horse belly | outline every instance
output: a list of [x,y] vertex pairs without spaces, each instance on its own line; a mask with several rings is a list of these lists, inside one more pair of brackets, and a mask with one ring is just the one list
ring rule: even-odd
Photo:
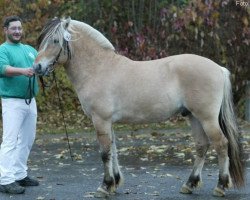
[[139,110],[135,111],[129,111],[122,113],[122,115],[118,113],[117,115],[114,115],[114,121],[122,123],[152,123],[161,122],[166,120],[173,115],[178,112],[179,109],[171,110],[165,110],[165,113],[164,110],[159,110],[155,109],[157,110],[147,112]]
[[128,123],[148,123],[161,122],[166,120],[170,117],[177,113],[180,110],[181,104],[176,102],[178,102],[178,100],[174,101],[170,100],[163,102],[157,102],[157,101],[153,103],[145,101],[147,100],[147,99],[143,102],[133,104],[132,102],[131,102],[125,106],[125,104],[123,105],[123,109],[119,109],[119,111],[115,112],[113,116],[113,121],[115,122]]

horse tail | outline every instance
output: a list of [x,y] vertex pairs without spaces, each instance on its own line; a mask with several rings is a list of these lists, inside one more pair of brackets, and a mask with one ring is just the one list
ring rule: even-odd
[[224,88],[223,99],[220,112],[219,119],[219,123],[222,130],[228,141],[228,146],[229,166],[229,170],[234,186],[238,187],[239,188],[245,185],[245,174],[243,156],[243,149],[242,145],[240,141],[241,137],[240,131],[239,131],[235,114],[233,102],[232,91],[230,79],[230,73],[226,68],[222,67],[223,72],[225,81],[224,82]]

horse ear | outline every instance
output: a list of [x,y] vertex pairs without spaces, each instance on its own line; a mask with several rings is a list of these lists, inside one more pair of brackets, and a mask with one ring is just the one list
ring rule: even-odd
[[63,25],[65,29],[67,29],[70,23],[71,19],[69,16],[64,22]]

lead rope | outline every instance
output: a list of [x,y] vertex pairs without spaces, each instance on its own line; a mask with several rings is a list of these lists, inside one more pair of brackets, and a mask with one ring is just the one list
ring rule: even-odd
[[[35,87],[35,75],[34,75],[31,77],[29,77],[29,81],[26,94],[25,99],[25,103],[28,105],[30,105],[33,97],[34,97],[35,93],[34,91]],[[31,80],[33,78],[33,86]]]
[[56,76],[54,70],[53,72],[53,76],[54,82],[55,80],[57,94],[59,102],[59,106],[60,110],[63,120],[64,127],[66,135],[68,146],[69,151],[71,159],[73,162],[73,158],[74,156],[72,154],[71,146],[70,145],[68,133],[66,124],[65,119],[65,117],[63,107],[60,96],[59,92],[59,88],[57,82]]

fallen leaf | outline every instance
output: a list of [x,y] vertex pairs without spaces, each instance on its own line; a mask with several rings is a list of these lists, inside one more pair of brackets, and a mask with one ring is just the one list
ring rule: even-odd
[[36,200],[44,200],[45,198],[46,197],[39,196],[39,198],[38,196]]

